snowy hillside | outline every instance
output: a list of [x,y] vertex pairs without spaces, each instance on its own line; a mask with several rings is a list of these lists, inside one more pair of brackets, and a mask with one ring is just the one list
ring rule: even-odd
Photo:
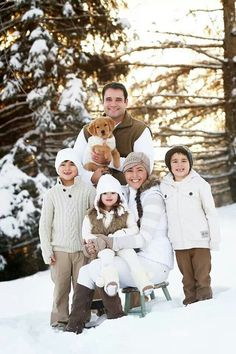
[[142,353],[191,354],[208,353],[213,354],[234,353],[236,349],[235,341],[236,291],[236,278],[235,274],[236,264],[235,252],[236,248],[236,204],[218,209],[221,223],[222,242],[220,251],[213,253],[212,262],[212,284],[214,295],[214,299],[198,303],[185,307],[182,304],[183,295],[182,290],[181,277],[177,267],[171,272],[169,279],[170,284],[169,291],[174,301],[166,302],[161,291],[156,291],[157,298],[151,312],[144,318],[132,315],[116,320],[107,320],[95,329],[85,330],[82,335],[77,336],[72,333],[54,332],[49,325],[49,316],[51,308],[52,294],[52,285],[49,271],[42,272],[29,277],[9,282],[0,282],[0,346],[2,354],[95,354]]

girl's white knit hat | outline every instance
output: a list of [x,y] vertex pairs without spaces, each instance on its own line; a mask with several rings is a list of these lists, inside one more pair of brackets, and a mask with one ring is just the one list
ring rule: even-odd
[[77,168],[78,170],[78,175],[81,168],[81,165],[77,157],[77,155],[74,149],[70,148],[66,148],[59,151],[58,152],[55,161],[55,168],[58,175],[59,173],[59,167],[61,163],[68,160],[73,162]]
[[97,211],[98,217],[97,215],[98,220],[104,216],[100,213],[98,206],[98,202],[100,198],[101,194],[110,192],[117,193],[120,197],[123,208],[119,208],[118,213],[120,215],[122,215],[128,208],[126,200],[125,200],[121,185],[119,181],[109,174],[105,174],[100,177],[96,188],[96,196],[94,202],[94,206]]

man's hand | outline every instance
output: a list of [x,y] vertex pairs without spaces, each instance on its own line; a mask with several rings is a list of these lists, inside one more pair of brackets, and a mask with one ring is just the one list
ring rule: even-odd
[[92,161],[98,164],[103,165],[110,165],[108,164],[112,161],[111,160],[107,159],[105,159],[104,154],[103,152],[97,152],[93,151],[91,154]]
[[97,185],[99,178],[104,174],[109,172],[109,168],[107,167],[99,167],[93,174],[91,178],[91,182],[95,185]]

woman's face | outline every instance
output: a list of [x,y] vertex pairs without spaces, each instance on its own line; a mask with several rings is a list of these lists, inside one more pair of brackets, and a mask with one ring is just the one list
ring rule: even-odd
[[130,186],[135,189],[139,189],[141,186],[146,180],[148,176],[146,169],[141,165],[137,165],[133,167],[126,170],[125,175],[124,173],[126,181],[129,185]]

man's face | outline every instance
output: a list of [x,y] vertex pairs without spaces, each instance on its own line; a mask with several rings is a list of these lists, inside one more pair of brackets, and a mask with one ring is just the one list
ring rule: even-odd
[[104,103],[104,110],[107,116],[111,117],[113,119],[118,123],[123,120],[125,113],[125,111],[127,107],[128,101],[127,99],[125,100],[123,91],[120,89],[114,89],[110,88],[105,91],[103,105]]

